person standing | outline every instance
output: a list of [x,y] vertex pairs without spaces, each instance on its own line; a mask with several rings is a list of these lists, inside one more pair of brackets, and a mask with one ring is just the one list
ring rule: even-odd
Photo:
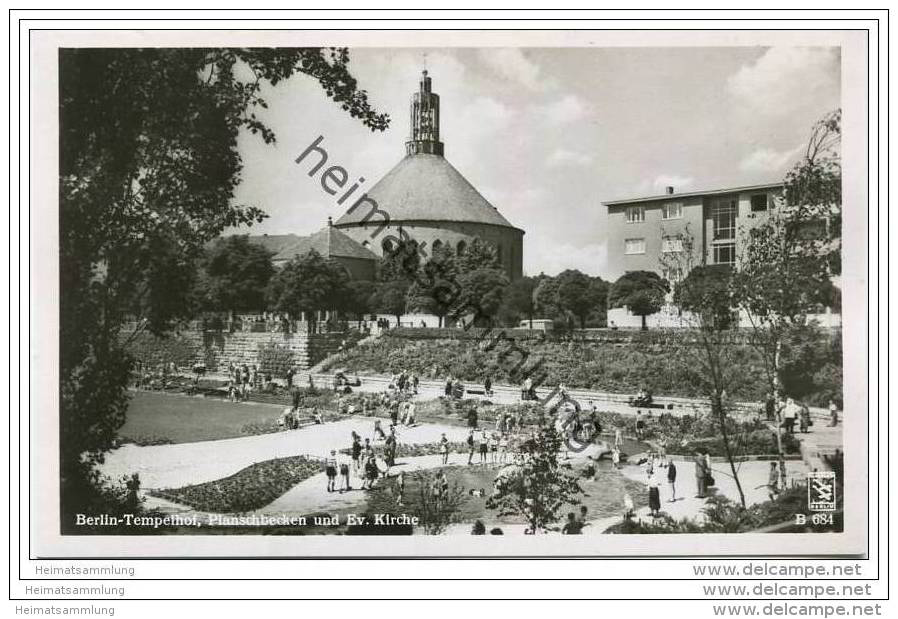
[[468,465],[473,465],[473,458],[475,451],[475,446],[474,429],[471,429],[468,436],[466,440],[468,447]]
[[799,409],[797,405],[792,398],[787,398],[786,404],[783,411],[783,425],[787,433],[794,434],[795,429],[794,428]]
[[362,447],[359,436],[353,431],[351,451],[352,465],[354,471],[358,472],[360,468],[360,459],[362,451]]
[[673,460],[668,460],[667,473],[667,479],[670,490],[671,496],[669,500],[670,503],[676,502],[676,483],[677,471],[676,466]]
[[648,476],[648,499],[650,511],[653,518],[657,518],[660,514],[660,499],[659,482],[657,474],[654,472]]
[[489,437],[484,429],[481,433],[479,444],[480,464],[486,464],[489,445]]
[[341,493],[352,490],[350,482],[350,464],[346,460],[345,456],[341,455],[339,458],[339,471],[341,479],[341,487],[339,492]]
[[445,433],[443,432],[439,443],[440,447],[440,451],[442,458],[442,465],[448,465],[449,447],[449,442],[447,438]]
[[767,484],[769,500],[772,501],[776,499],[780,492],[780,473],[776,462],[771,462],[768,475],[768,484]]
[[490,375],[487,375],[484,381],[484,393],[488,396],[492,395],[492,380]]
[[836,427],[839,422],[838,408],[835,403],[831,398],[828,406],[830,418],[830,427]]
[[330,455],[325,462],[325,470],[327,481],[327,492],[330,493],[335,491],[335,484],[337,473],[337,466],[336,451],[331,449]]
[[696,498],[705,498],[706,490],[706,479],[707,477],[706,462],[704,455],[697,451],[694,457],[695,473],[695,477],[697,489],[697,493]]

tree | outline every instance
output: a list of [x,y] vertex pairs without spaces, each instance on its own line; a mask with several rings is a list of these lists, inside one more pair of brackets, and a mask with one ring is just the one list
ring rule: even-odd
[[458,307],[466,312],[473,311],[475,324],[490,323],[502,304],[509,284],[509,280],[504,271],[494,268],[481,268],[462,274],[458,280],[460,291]]
[[377,283],[371,302],[374,309],[379,313],[389,314],[395,316],[398,327],[402,315],[406,310],[408,292],[411,285],[409,281],[404,279],[396,279]]
[[580,497],[584,492],[576,476],[572,473],[570,465],[558,463],[558,454],[562,446],[562,438],[552,425],[541,425],[533,437],[524,442],[521,448],[523,463],[517,466],[507,467],[496,480],[496,492],[487,499],[487,508],[498,510],[499,516],[521,516],[527,521],[529,533],[534,533],[545,529],[560,518],[559,511],[566,505],[580,504]]
[[458,304],[459,298],[457,278],[458,272],[454,253],[449,247],[441,246],[435,250],[433,254],[425,264],[408,291],[408,307],[434,314],[439,317],[439,324],[442,328],[444,319]]
[[464,488],[456,482],[439,495],[435,495],[433,491],[434,485],[441,483],[437,475],[429,472],[422,472],[417,480],[418,487],[408,511],[418,516],[418,523],[428,535],[438,535],[442,533],[451,525],[461,521],[461,506],[464,500],[465,492]]
[[265,308],[265,295],[268,284],[275,271],[272,261],[272,253],[261,246],[250,242],[247,235],[235,235],[216,240],[206,251],[200,262],[201,268],[200,284],[198,292],[202,305],[208,309],[233,312],[238,311],[260,310]]
[[573,315],[579,319],[581,328],[585,328],[587,317],[594,312],[601,314],[606,313],[606,306],[608,290],[606,282],[600,278],[593,278],[577,270],[566,270],[557,276],[557,306],[564,311]]
[[647,330],[646,316],[656,313],[660,310],[670,289],[669,284],[656,273],[649,271],[631,271],[621,276],[610,288],[608,302],[608,307],[626,307],[635,315],[641,316],[643,330]]
[[119,332],[129,312],[137,311],[136,330],[166,331],[173,320],[190,315],[190,276],[206,244],[227,228],[260,221],[265,214],[256,207],[236,204],[232,200],[243,164],[236,143],[241,131],[259,135],[267,144],[276,141],[273,132],[256,116],[256,109],[267,107],[262,90],[300,73],[316,79],[330,98],[373,130],[384,130],[390,119],[371,108],[366,95],[348,71],[349,55],[345,48],[131,48],[78,48],[59,51],[60,337],[60,427],[61,505],[63,528],[71,527],[72,516],[87,504],[96,480],[94,465],[101,462],[123,421],[128,398],[125,388],[132,362]]
[[512,282],[509,286],[503,306],[500,310],[500,315],[507,316],[508,322],[517,326],[521,316],[527,318],[530,322],[530,328],[533,328],[532,322],[536,312],[536,306],[534,298],[534,294],[537,284],[536,278],[530,277],[523,277]]
[[322,257],[315,249],[306,254],[294,257],[272,278],[268,290],[268,300],[275,311],[284,312],[294,317],[303,312],[307,314],[309,322],[314,322],[317,311],[338,309],[345,306],[348,290],[349,276],[345,268],[338,262]]
[[366,280],[352,280],[346,283],[346,292],[344,309],[352,315],[356,317],[360,324],[366,314],[368,314],[372,311],[375,292],[377,285],[373,282]]
[[691,269],[685,279],[675,285],[673,301],[680,309],[698,314],[698,326],[703,328],[724,330],[736,325],[735,304],[733,289],[733,268],[729,265],[700,265]]
[[459,273],[463,274],[482,269],[502,269],[495,247],[476,237],[470,244],[461,251],[457,251],[455,260]]
[[746,504],[736,461],[736,448],[739,437],[733,436],[735,425],[730,416],[729,404],[724,395],[736,391],[745,380],[746,370],[741,352],[742,337],[736,328],[738,323],[734,315],[732,268],[728,265],[702,265],[692,268],[686,278],[675,286],[674,301],[684,312],[680,317],[686,326],[692,327],[695,341],[681,341],[680,350],[683,366],[708,397],[712,416],[720,432],[725,453],[743,508]]
[[413,280],[419,271],[421,259],[421,248],[417,241],[408,237],[402,230],[399,237],[385,250],[378,266],[378,281],[389,281],[397,279]]
[[559,283],[557,278],[544,276],[535,287],[533,295],[534,303],[537,312],[542,316],[546,318],[556,319],[564,317],[564,311],[559,307],[558,296],[558,291]]
[[[735,278],[736,300],[751,324],[751,343],[762,357],[771,393],[782,394],[781,376],[783,347],[790,335],[806,325],[810,316],[838,297],[832,279],[841,272],[841,167],[840,159],[841,111],[829,114],[815,124],[803,157],[786,175],[782,197],[765,216],[744,232],[743,251]],[[786,473],[780,445],[781,471]]]

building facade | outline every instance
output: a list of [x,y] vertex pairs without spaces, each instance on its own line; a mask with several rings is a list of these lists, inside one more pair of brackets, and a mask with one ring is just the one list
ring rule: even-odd
[[515,227],[466,180],[444,156],[444,146],[440,134],[440,97],[432,91],[432,82],[426,71],[421,76],[418,92],[412,95],[410,106],[410,134],[405,146],[405,157],[357,201],[334,223],[334,227],[379,256],[400,238],[411,238],[418,242],[424,257],[430,256],[435,246],[448,246],[461,253],[475,238],[492,245],[508,277],[512,280],[522,277],[524,231]]
[[[611,201],[602,203],[608,208],[607,228],[609,276],[613,281],[628,271],[642,270],[655,271],[673,284],[687,274],[675,272],[675,264],[737,264],[745,229],[767,213],[782,192],[782,183],[720,189],[699,192],[675,193],[671,186],[663,195]],[[692,256],[680,255],[691,250]]]
[[[689,268],[702,264],[738,264],[746,236],[744,231],[766,214],[782,193],[782,183],[769,184],[679,193],[669,186],[664,194],[604,202],[607,212],[607,225],[609,280],[614,281],[626,272],[641,270],[656,272],[673,285],[686,276]],[[669,304],[657,314],[647,317],[648,326],[679,326],[679,309]],[[608,311],[608,322],[623,327],[639,326],[641,318],[631,314],[624,308],[615,308]]]

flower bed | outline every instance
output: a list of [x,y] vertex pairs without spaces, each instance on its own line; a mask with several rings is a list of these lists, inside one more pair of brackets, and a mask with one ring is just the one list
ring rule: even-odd
[[294,486],[322,470],[321,462],[302,456],[285,457],[257,463],[243,469],[233,475],[219,480],[173,489],[151,490],[150,495],[187,505],[199,511],[219,513],[235,513],[256,510],[270,503]]

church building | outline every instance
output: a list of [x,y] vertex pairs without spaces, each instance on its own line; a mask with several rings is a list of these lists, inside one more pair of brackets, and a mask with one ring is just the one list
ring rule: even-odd
[[476,238],[495,247],[500,262],[511,280],[522,277],[523,241],[524,231],[514,226],[468,182],[444,156],[444,145],[440,138],[440,102],[438,94],[432,92],[432,78],[424,71],[421,77],[418,91],[412,95],[410,106],[410,134],[405,146],[406,154],[387,174],[366,192],[368,198],[376,203],[378,209],[390,216],[385,228],[383,219],[368,217],[370,210],[365,208],[351,208],[334,223],[334,227],[378,255],[382,255],[394,240],[407,236],[423,246],[423,253],[430,256],[434,247],[447,246],[460,253]]

